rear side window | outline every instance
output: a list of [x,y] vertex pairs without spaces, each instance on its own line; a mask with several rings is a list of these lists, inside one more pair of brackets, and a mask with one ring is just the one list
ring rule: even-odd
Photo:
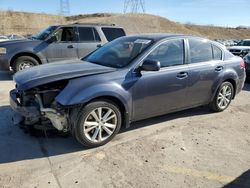
[[171,66],[182,65],[184,62],[184,44],[183,40],[170,40],[172,41],[168,41],[160,45],[148,55],[147,59],[153,60],[160,61],[161,65],[161,67],[167,67]]
[[213,53],[213,59],[216,60],[222,60],[222,50],[218,47],[214,45],[212,45]]
[[123,29],[119,28],[107,28],[103,27],[102,30],[104,34],[109,42],[115,39],[120,37],[125,36],[125,33]]
[[212,45],[208,42],[205,40],[193,39],[189,39],[190,58],[190,63],[196,63],[209,61],[213,60]]
[[79,37],[79,41],[82,42],[93,42],[100,41],[100,38],[97,32],[94,28],[84,27],[79,27],[78,29]]

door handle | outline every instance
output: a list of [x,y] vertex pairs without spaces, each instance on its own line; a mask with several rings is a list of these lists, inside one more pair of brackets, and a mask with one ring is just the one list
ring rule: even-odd
[[184,79],[188,77],[188,73],[186,72],[182,72],[178,73],[176,77],[179,79]]
[[74,48],[74,46],[72,45],[68,45],[67,48]]
[[98,48],[102,47],[102,44],[97,44],[97,48]]
[[223,66],[217,66],[215,69],[216,72],[219,72],[223,70]]

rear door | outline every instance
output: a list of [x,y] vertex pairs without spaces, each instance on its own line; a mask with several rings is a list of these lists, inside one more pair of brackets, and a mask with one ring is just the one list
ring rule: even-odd
[[217,46],[205,39],[200,39],[192,38],[188,39],[189,47],[189,76],[188,95],[187,99],[190,106],[200,105],[209,103],[211,100],[212,94],[218,83],[224,70],[224,64],[222,60],[222,50]]
[[80,27],[80,26],[77,28],[78,32],[78,57],[81,58],[85,57],[87,55],[95,50],[99,47],[100,47],[102,43],[99,35],[95,28],[91,27]]
[[174,40],[167,41],[160,45],[147,56],[146,59],[155,60],[160,61],[161,65],[160,71],[152,72],[148,72],[142,71],[141,75],[137,76],[133,92],[133,96],[134,100],[133,107],[134,116],[135,120],[141,119],[154,116],[159,115],[185,107],[187,102],[186,98],[187,90],[188,66],[185,62],[184,40],[180,39],[172,39]]
[[78,57],[77,50],[76,31],[74,27],[64,27],[60,28],[52,35],[56,36],[57,40],[57,41],[50,44],[43,50],[43,52],[47,58],[48,61],[50,62],[64,60],[77,59]]

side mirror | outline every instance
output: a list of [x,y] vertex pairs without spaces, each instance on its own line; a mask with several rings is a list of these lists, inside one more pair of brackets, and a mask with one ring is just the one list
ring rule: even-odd
[[153,60],[145,60],[141,66],[141,70],[146,71],[159,71],[161,66],[159,61]]
[[49,43],[57,42],[57,37],[55,36],[51,36],[48,40]]

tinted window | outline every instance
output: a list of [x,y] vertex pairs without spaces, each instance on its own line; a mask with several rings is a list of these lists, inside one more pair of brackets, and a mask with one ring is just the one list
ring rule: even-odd
[[108,41],[111,41],[115,39],[120,37],[125,36],[125,33],[123,29],[119,28],[102,28],[102,30]]
[[61,28],[56,31],[53,35],[56,36],[58,42],[71,42],[76,40],[76,38],[74,28],[70,27],[66,27],[68,28]]
[[92,28],[84,27],[80,27],[78,28],[79,36],[79,41],[85,42],[94,41],[95,41],[95,38],[94,33]]
[[206,39],[202,40],[196,39],[189,39],[190,57],[190,63],[197,63],[201,62],[210,61],[213,59],[212,49],[212,45],[208,42],[207,41]]
[[213,59],[216,60],[221,60],[222,58],[222,53],[221,49],[214,45],[212,45],[213,49]]
[[165,67],[177,65],[182,65],[184,61],[184,45],[183,40],[172,40],[158,46],[147,58],[147,59],[160,61],[161,65],[161,67]]

